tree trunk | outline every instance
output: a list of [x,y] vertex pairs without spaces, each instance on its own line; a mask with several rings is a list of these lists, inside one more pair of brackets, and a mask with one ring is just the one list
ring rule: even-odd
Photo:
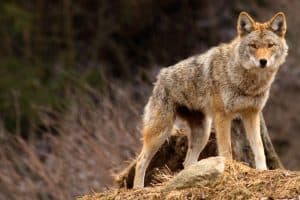
[[[176,172],[183,169],[183,163],[187,149],[187,140],[186,136],[180,135],[176,136],[173,136],[166,142],[164,144],[156,154],[152,160],[147,170],[145,180],[145,186],[151,185],[151,182],[158,169],[166,167],[172,172]],[[241,120],[237,119],[232,122],[232,143],[233,155],[234,159],[243,162],[248,163],[251,167],[255,166],[253,153],[246,137],[245,131]],[[265,123],[263,116],[261,114],[261,134],[264,146],[268,169],[272,169],[283,168],[280,159],[275,151],[270,139]],[[117,186],[121,188],[124,187],[128,188],[132,188],[136,161],[134,160],[129,164],[127,168],[122,171],[115,179]],[[213,129],[209,141],[204,150],[200,153],[199,159],[207,158],[208,157],[217,155],[217,147],[214,130]]]

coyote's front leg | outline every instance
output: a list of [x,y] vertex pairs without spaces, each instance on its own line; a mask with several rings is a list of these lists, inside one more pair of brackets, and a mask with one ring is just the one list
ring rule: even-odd
[[228,159],[232,159],[231,139],[231,124],[232,118],[229,116],[225,114],[221,113],[216,113],[215,116],[215,124],[217,141],[218,147],[218,151],[220,156],[223,156]]
[[253,112],[248,112],[243,115],[243,120],[247,136],[248,139],[252,150],[254,155],[256,168],[264,170],[267,169],[266,160],[264,151],[264,147],[262,141],[260,131],[260,118],[259,111],[251,111]]

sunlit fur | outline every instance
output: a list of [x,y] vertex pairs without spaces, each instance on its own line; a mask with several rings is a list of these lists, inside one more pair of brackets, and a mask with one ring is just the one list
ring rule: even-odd
[[[196,162],[200,153],[208,141],[212,122],[214,121],[218,145],[219,155],[232,159],[230,131],[231,122],[234,117],[241,117],[244,123],[248,139],[254,154],[257,169],[267,169],[263,146],[260,135],[259,120],[259,114],[263,108],[268,98],[271,85],[280,66],[286,59],[288,48],[285,40],[286,26],[286,21],[283,13],[277,13],[270,21],[263,23],[255,22],[247,13],[242,12],[238,18],[237,29],[238,35],[232,42],[212,48],[205,53],[191,57],[176,64],[160,71],[151,96],[144,110],[143,123],[143,149],[137,160],[134,188],[143,187],[145,172],[152,158],[163,143],[170,135],[175,119],[186,120],[190,127],[188,151],[184,163],[184,168]],[[266,60],[266,66],[260,65],[260,58]]]

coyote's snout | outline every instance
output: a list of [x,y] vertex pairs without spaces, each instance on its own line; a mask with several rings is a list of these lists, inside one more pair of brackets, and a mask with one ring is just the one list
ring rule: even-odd
[[175,119],[185,120],[190,128],[188,139],[188,151],[184,163],[184,167],[196,162],[200,153],[209,139],[212,121],[215,125],[219,155],[232,160],[230,130],[232,118],[239,117],[243,120],[248,140],[253,151],[257,169],[267,169],[263,146],[260,134],[259,120],[259,114],[263,108],[269,96],[270,87],[279,68],[284,63],[288,50],[285,38],[286,28],[285,15],[280,12],[267,22],[261,23],[254,21],[245,11],[239,14],[237,26],[238,35],[232,42],[212,48],[205,53],[191,57],[176,64],[160,71],[151,96],[144,110],[143,123],[143,148],[137,160],[134,182],[134,188],[143,187],[145,172],[153,156],[171,133]]

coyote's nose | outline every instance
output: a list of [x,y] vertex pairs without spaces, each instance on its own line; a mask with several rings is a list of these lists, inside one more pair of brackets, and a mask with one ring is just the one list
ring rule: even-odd
[[261,69],[262,68],[266,67],[267,63],[267,60],[265,59],[261,59],[259,60],[260,64]]

